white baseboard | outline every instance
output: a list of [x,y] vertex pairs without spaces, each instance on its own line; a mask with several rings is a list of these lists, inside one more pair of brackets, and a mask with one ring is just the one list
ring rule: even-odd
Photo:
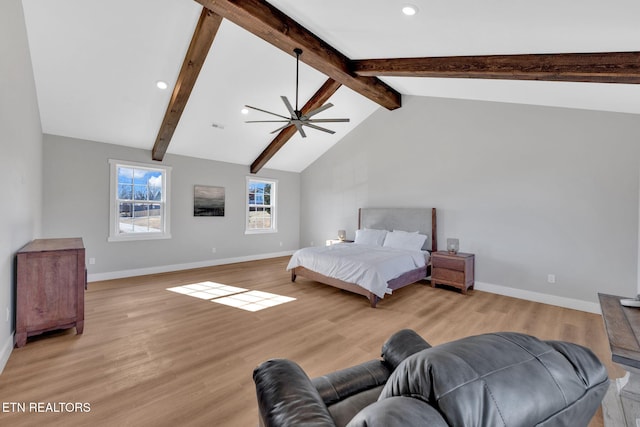
[[[292,255],[296,251],[285,251],[281,252],[202,261],[190,263],[167,265],[144,268],[92,274],[88,274],[88,282],[107,280],[146,275],[214,266]],[[599,303],[547,294],[476,281],[474,288],[481,291],[563,307],[597,314],[601,314]],[[13,345],[13,339],[8,351],[9,355]]]
[[87,281],[90,282],[115,279],[138,276],[176,271],[207,267],[242,262],[292,255],[296,251],[285,251],[281,252],[252,255],[239,257],[209,260],[197,262],[180,264],[166,265],[143,268],[101,273],[88,274]]
[[0,353],[0,374],[6,365],[14,347],[14,333],[11,333],[2,346]]
[[578,310],[597,314],[601,314],[600,306],[598,303],[558,296],[531,291],[513,288],[476,281],[474,285],[474,289],[521,299]]

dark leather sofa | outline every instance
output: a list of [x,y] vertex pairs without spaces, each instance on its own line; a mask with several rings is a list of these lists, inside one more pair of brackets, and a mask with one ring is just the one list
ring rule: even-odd
[[537,426],[587,426],[604,397],[609,382],[605,367],[589,349],[572,343],[557,341],[542,341],[532,336],[509,332],[478,335],[432,347],[412,330],[405,329],[393,334],[382,347],[382,359],[367,362],[311,380],[295,362],[285,359],[272,359],[261,364],[254,371],[261,427],[290,426],[351,426],[355,427],[394,426],[492,426],[526,427]]

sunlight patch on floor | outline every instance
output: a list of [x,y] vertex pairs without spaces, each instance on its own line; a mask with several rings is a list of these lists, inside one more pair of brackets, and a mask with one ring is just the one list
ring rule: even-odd
[[295,300],[295,298],[283,296],[261,291],[256,291],[222,284],[214,282],[207,281],[198,283],[168,288],[166,290],[201,299],[204,299],[221,304],[253,312],[278,305]]
[[211,300],[214,302],[239,308],[249,311],[257,311],[274,306],[295,300],[295,298],[277,295],[259,291],[250,291],[246,292],[224,297]]

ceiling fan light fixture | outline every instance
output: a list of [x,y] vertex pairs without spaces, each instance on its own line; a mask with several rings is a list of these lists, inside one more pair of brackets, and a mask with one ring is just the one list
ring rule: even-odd
[[417,14],[418,13],[418,9],[415,5],[407,4],[408,5],[404,5],[402,9],[402,13],[407,16],[413,16]]

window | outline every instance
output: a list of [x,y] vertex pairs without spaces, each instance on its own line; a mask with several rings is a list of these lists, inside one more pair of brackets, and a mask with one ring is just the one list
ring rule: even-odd
[[262,233],[277,232],[276,219],[276,193],[277,181],[273,180],[252,178],[247,177],[247,205],[246,228],[245,233],[249,234],[254,233]]
[[110,200],[111,204],[110,215],[110,233],[108,241],[121,241],[166,238],[170,238],[169,221],[169,191],[170,167],[110,160],[111,178]]

